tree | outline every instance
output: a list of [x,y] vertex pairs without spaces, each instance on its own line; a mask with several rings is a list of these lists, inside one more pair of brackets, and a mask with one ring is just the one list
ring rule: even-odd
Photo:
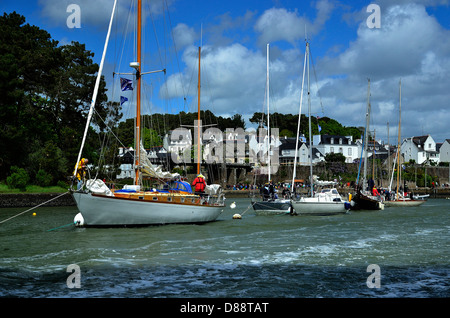
[[[2,132],[0,136],[0,179],[4,179],[12,166],[26,167],[30,175],[36,175],[41,168],[46,173],[51,175],[54,183],[66,175],[72,174],[84,129],[99,66],[92,61],[93,53],[86,50],[85,45],[74,41],[69,45],[58,46],[58,42],[52,39],[48,32],[37,27],[26,24],[23,16],[14,12],[0,17],[0,86],[0,128]],[[102,77],[95,107],[97,113],[111,123],[117,122],[120,118],[119,111],[120,107],[119,103],[107,103],[105,83]],[[106,129],[106,124],[94,116],[93,123],[96,129],[89,129],[90,134],[85,147],[85,156],[94,156],[99,151],[98,134]],[[50,156],[51,165],[46,163],[46,156]]]

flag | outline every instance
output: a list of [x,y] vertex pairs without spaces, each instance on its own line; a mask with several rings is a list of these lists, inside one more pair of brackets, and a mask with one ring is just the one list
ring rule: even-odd
[[320,127],[322,126],[318,125],[318,131],[320,132],[322,128]]
[[120,78],[121,86],[121,90],[124,91],[129,90],[133,90],[132,85],[132,80],[131,80],[124,78]]
[[121,96],[120,99],[120,105],[121,105],[127,101],[128,101],[128,98],[127,98],[123,96]]

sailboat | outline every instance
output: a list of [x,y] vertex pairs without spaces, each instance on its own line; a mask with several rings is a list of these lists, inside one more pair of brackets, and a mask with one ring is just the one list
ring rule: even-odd
[[267,94],[266,92],[267,100],[267,124],[268,128],[267,133],[268,133],[267,140],[268,148],[267,146],[268,156],[268,182],[266,186],[262,189],[262,201],[252,201],[251,203],[255,214],[276,214],[291,213],[291,208],[290,199],[281,198],[277,198],[271,179],[270,154],[270,149],[271,137],[270,133],[269,92],[269,44],[267,44],[267,71],[266,86]]
[[[150,162],[142,145],[140,123],[141,89],[142,75],[153,72],[141,72],[142,67],[141,54],[142,6],[141,0],[137,0],[137,62],[131,62],[130,66],[135,69],[136,88],[137,92],[135,127],[136,134],[135,141],[134,183],[119,190],[111,190],[99,179],[89,179],[84,182],[84,186],[78,190],[72,189],[71,193],[77,205],[79,211],[74,220],[77,225],[84,226],[134,226],[185,223],[203,223],[215,221],[224,209],[224,195],[219,185],[211,185],[207,186],[205,193],[201,195],[194,193],[187,182],[180,180],[180,175],[162,171],[161,167],[156,167]],[[85,130],[78,157],[77,165],[81,157],[94,106],[101,75],[117,1],[115,0],[110,21],[102,58],[100,65],[96,84]],[[143,190],[142,181],[145,176],[156,179],[165,185],[164,190]],[[198,107],[200,108],[200,83],[198,83],[199,97]],[[199,47],[199,59],[201,53]],[[199,162],[201,157],[197,157]],[[197,170],[200,166],[200,161]]]
[[[324,189],[320,192],[314,195],[314,189],[313,166],[312,160],[311,123],[311,110],[310,91],[309,60],[310,50],[308,41],[306,41],[305,60],[303,76],[304,77],[306,64],[307,66],[308,111],[309,121],[309,140],[310,162],[310,181],[311,186],[310,193],[310,197],[302,197],[298,199],[295,198],[291,199],[291,204],[296,214],[307,215],[324,215],[345,214],[350,207],[350,204],[342,200],[342,199],[336,188]],[[300,103],[299,121],[300,123],[301,108],[302,100]],[[296,166],[297,148],[294,163],[294,170]],[[297,143],[299,138],[299,129],[297,132]],[[295,170],[294,171],[293,180],[292,184],[294,184]],[[302,93],[303,91],[303,82],[302,84]]]
[[384,204],[381,199],[381,196],[372,196],[370,187],[367,191],[360,189],[365,187],[367,183],[367,151],[368,137],[370,118],[370,111],[371,107],[370,102],[370,78],[368,82],[367,110],[366,111],[366,124],[364,136],[364,146],[363,150],[364,154],[364,171],[362,185],[359,185],[359,172],[358,170],[357,190],[356,194],[352,197],[351,204],[351,210],[384,210]]
[[[405,193],[399,193],[400,177],[401,170],[400,167],[400,149],[401,143],[400,145],[401,137],[401,79],[399,82],[399,120],[398,137],[398,141],[396,157],[397,161],[397,183],[396,192],[393,200],[386,200],[384,205],[388,206],[403,207],[418,206],[427,201],[424,200],[417,200],[412,198],[412,194],[410,197],[405,196]],[[389,192],[391,192],[391,188],[393,177],[393,173],[395,169],[395,160],[394,163],[394,167],[391,180],[389,187]]]

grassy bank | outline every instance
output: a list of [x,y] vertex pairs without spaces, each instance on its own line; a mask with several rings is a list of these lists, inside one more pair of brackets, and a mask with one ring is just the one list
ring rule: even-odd
[[26,187],[26,191],[24,192],[18,189],[10,189],[7,185],[3,184],[0,184],[0,193],[10,194],[17,193],[30,193],[28,194],[35,193],[63,193],[67,191],[67,188],[64,188],[59,186],[55,186],[43,187],[35,185],[29,185]]

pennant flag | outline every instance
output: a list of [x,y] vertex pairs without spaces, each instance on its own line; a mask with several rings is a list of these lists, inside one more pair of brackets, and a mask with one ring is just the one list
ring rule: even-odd
[[132,85],[132,80],[131,80],[124,78],[120,78],[121,86],[121,90],[124,91],[129,90],[133,90]]
[[320,127],[322,126],[318,125],[318,131],[320,132],[322,128]]
[[120,105],[121,105],[127,101],[128,101],[128,98],[127,98],[123,96],[121,96],[120,99]]

